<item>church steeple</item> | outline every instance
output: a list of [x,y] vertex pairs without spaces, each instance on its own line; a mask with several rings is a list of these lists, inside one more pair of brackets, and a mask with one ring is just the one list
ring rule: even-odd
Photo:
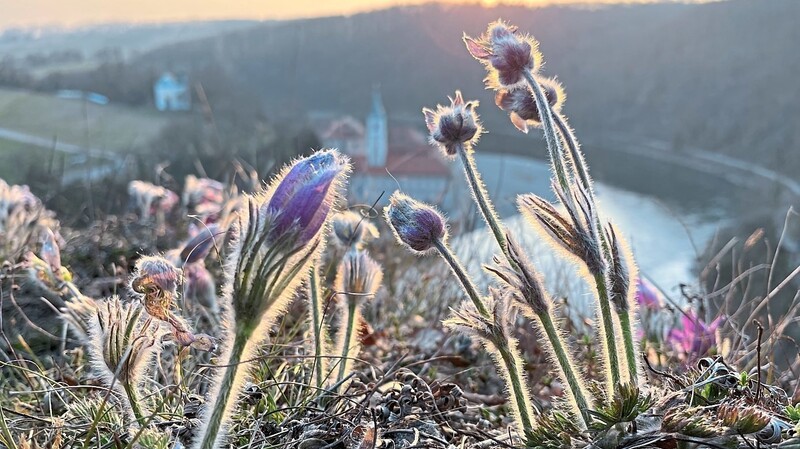
[[372,95],[372,109],[366,120],[367,130],[367,162],[369,167],[385,167],[388,151],[388,130],[387,115],[383,105],[379,85],[374,85]]

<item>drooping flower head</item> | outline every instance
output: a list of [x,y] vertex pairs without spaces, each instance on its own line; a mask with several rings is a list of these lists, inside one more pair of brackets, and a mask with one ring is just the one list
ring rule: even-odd
[[166,259],[159,256],[147,256],[139,259],[136,264],[134,272],[131,278],[131,291],[139,295],[149,315],[163,321],[167,321],[176,298],[178,285],[182,278],[182,272]]
[[450,98],[450,106],[437,105],[436,111],[428,108],[423,108],[426,124],[429,131],[431,144],[437,146],[448,156],[456,155],[458,148],[462,147],[469,150],[481,135],[481,126],[478,115],[474,110],[478,105],[477,101],[465,102],[460,91],[456,91],[454,98]]
[[[525,87],[521,87],[508,90],[504,89],[498,90],[495,96],[495,103],[501,109],[509,113],[512,124],[522,132],[527,133],[530,127],[540,127],[542,119],[534,98],[530,90]],[[537,79],[553,112],[559,112],[563,105],[566,95],[560,83],[556,80],[552,78],[537,78]]]
[[367,242],[379,236],[377,227],[361,214],[348,210],[336,214],[332,219],[332,234],[335,238],[336,243],[345,248],[361,248]]
[[335,187],[342,177],[346,176],[349,169],[348,159],[335,150],[323,150],[295,162],[285,174],[279,177],[280,181],[266,206],[267,213],[275,214],[271,238],[273,241],[282,237],[293,231],[297,232],[298,245],[307,243],[320,231],[337,196]]
[[447,226],[444,217],[435,208],[413,199],[399,192],[395,192],[390,198],[390,203],[384,210],[386,218],[399,242],[405,245],[414,252],[418,254],[424,254],[433,248],[437,242],[444,243],[447,236]]
[[476,39],[465,35],[463,39],[470,54],[484,64],[489,72],[487,83],[490,88],[513,87],[524,81],[524,71],[536,72],[540,68],[542,58],[538,48],[538,42],[530,36],[519,34],[516,27],[511,26],[502,21],[497,21],[490,24],[486,33]]
[[670,331],[667,339],[674,348],[682,353],[691,360],[705,356],[717,343],[716,331],[725,320],[724,316],[720,316],[707,325],[693,310],[688,310],[685,315],[681,317],[681,329],[673,329]]

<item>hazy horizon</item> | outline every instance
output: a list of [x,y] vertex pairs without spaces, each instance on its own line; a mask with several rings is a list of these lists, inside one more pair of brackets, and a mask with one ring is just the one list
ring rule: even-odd
[[113,23],[148,24],[179,22],[227,20],[277,20],[353,14],[392,7],[430,3],[479,4],[489,7],[499,5],[522,5],[532,7],[554,5],[596,5],[646,3],[698,3],[710,0],[408,0],[344,0],[322,3],[316,0],[299,0],[289,3],[272,0],[261,2],[250,0],[173,0],[167,4],[157,0],[124,1],[111,3],[103,0],[73,0],[67,3],[56,0],[31,0],[24,2],[13,0],[0,0],[0,10],[4,11],[0,19],[0,30],[23,28],[37,28],[49,26],[70,29]]

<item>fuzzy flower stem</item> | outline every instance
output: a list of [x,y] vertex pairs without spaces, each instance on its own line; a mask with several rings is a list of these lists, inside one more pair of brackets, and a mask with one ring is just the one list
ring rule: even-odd
[[532,403],[526,386],[520,373],[522,368],[518,362],[521,358],[518,354],[514,354],[515,348],[510,347],[507,341],[497,339],[493,342],[503,363],[508,379],[510,383],[509,387],[512,392],[513,398],[515,402],[523,432],[527,435],[534,427],[532,413],[533,412]]
[[447,262],[451,269],[458,279],[463,289],[473,303],[480,314],[490,319],[491,315],[483,301],[476,287],[469,277],[464,268],[450,250],[444,243],[437,239],[432,243],[443,259]]
[[348,367],[351,363],[349,359],[351,351],[356,345],[356,325],[361,314],[357,298],[352,297],[348,294],[347,314],[346,325],[342,331],[345,332],[342,341],[342,347],[338,348],[337,354],[341,359],[339,363],[339,368],[337,378],[337,385],[341,385],[348,372]]
[[461,160],[466,177],[473,194],[475,200],[485,220],[501,249],[507,256],[507,242],[498,218],[490,201],[483,182],[477,170],[473,155],[462,144],[457,146],[457,152]]
[[616,387],[620,382],[620,376],[618,355],[617,351],[612,318],[611,314],[609,293],[606,280],[604,274],[595,274],[594,278],[598,294],[598,301],[600,306],[602,326],[601,330],[606,343],[605,347],[606,355],[607,370],[611,375],[609,380],[611,384],[606,387],[609,393],[613,392]]
[[552,110],[542,88],[530,70],[526,69],[524,72],[524,76],[534,96],[540,115],[549,154],[558,183],[561,189],[565,192],[569,192],[569,180],[566,169],[563,149],[555,128]]
[[586,189],[591,199],[594,200],[594,194],[592,188],[592,183],[588,173],[587,164],[578,144],[577,139],[573,132],[562,115],[557,112],[553,112],[553,118],[563,138],[567,145],[572,163],[578,177],[583,185]]
[[[566,122],[562,115],[554,112],[553,117],[558,128],[566,143],[570,153],[573,167],[579,180],[580,180],[589,196],[589,201],[594,202],[595,200],[592,185],[592,181],[589,175],[584,157],[581,151],[576,138],[572,130]],[[637,384],[637,360],[633,337],[630,313],[628,310],[615,310],[619,318],[621,326],[627,366],[631,383]],[[605,233],[600,233],[601,244],[605,254],[607,255],[609,248]],[[596,226],[600,227],[600,217],[596,216]],[[595,278],[598,283],[598,292],[600,288],[598,277]],[[603,276],[603,281],[605,284],[605,279]],[[604,287],[607,292],[608,287]]]
[[618,314],[623,337],[627,366],[629,372],[630,382],[635,385],[638,379],[638,367],[636,351],[634,345],[630,310],[620,310]]
[[312,329],[314,341],[314,354],[315,358],[314,371],[316,386],[321,389],[326,378],[327,351],[325,350],[327,334],[323,319],[322,302],[320,296],[320,288],[319,279],[316,266],[312,266],[310,272],[308,297],[310,302],[309,306],[312,320]]
[[144,427],[146,426],[146,422],[145,415],[141,407],[140,400],[136,391],[136,387],[127,382],[120,382],[125,392],[128,399],[133,416],[139,425],[139,426]]
[[[502,230],[489,198],[476,167],[473,156],[462,146],[456,148],[462,162],[467,180],[473,193],[476,202],[508,262],[516,270],[520,269],[514,258],[509,255],[506,237]],[[537,315],[553,348],[556,359],[561,371],[569,386],[574,399],[585,426],[590,422],[588,413],[589,407],[587,399],[562,342],[558,335],[556,326],[549,314],[545,312]],[[512,365],[509,364],[503,351],[498,348],[510,372],[509,377],[511,381],[517,403],[522,404],[518,393],[521,388],[521,384]],[[515,380],[520,385],[513,385]],[[521,416],[520,419],[524,421],[525,417]],[[524,409],[520,404],[520,410]]]
[[234,405],[238,394],[238,390],[234,388],[238,377],[244,374],[241,370],[246,367],[242,364],[242,359],[246,345],[249,339],[249,333],[245,332],[237,332],[227,361],[224,370],[224,374],[219,384],[219,392],[217,396],[211,412],[206,426],[202,428],[203,433],[198,446],[199,449],[212,449],[219,447],[216,440],[220,432],[225,415],[229,414]]
[[583,387],[573,367],[572,363],[556,328],[556,324],[548,313],[544,312],[537,315],[547,337],[551,344],[556,359],[561,369],[562,374],[568,385],[574,399],[577,408],[583,422],[583,428],[586,428],[591,421],[591,417],[589,413],[590,407]]
[[[541,118],[550,157],[559,186],[565,192],[570,191],[570,184],[566,169],[565,158],[560,138],[557,133],[552,111],[541,87],[534,77],[530,70],[525,70],[524,76],[534,96]],[[601,313],[602,329],[606,343],[604,350],[607,367],[612,376],[608,380],[611,385],[607,385],[609,393],[613,392],[615,387],[620,382],[619,365],[610,306],[610,301],[607,281],[604,275],[595,273],[594,277],[598,292]],[[567,200],[571,202],[571,195],[566,195]],[[568,208],[576,209],[567,204]]]

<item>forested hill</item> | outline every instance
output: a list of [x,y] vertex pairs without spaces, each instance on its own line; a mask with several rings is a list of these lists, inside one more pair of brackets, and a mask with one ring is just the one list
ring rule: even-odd
[[667,140],[677,148],[692,146],[720,152],[794,174],[800,167],[800,54],[800,41],[800,2],[793,0],[733,0],[701,4],[620,5],[593,9],[499,7],[490,9],[433,5],[392,9],[346,17],[335,17],[266,24],[219,36],[164,47],[142,56],[133,66],[138,69],[172,67],[197,73],[222,72],[231,89],[244,91],[272,112],[290,116],[312,110],[337,110],[362,116],[368,110],[370,87],[379,82],[388,111],[393,117],[418,115],[422,106],[442,102],[456,89],[462,89],[466,97],[481,99],[481,114],[496,134],[511,133],[512,128],[482,86],[483,69],[469,57],[461,42],[462,33],[479,34],[492,19],[504,18],[538,38],[546,60],[545,73],[558,76],[569,92],[565,110],[586,141],[617,135]]

